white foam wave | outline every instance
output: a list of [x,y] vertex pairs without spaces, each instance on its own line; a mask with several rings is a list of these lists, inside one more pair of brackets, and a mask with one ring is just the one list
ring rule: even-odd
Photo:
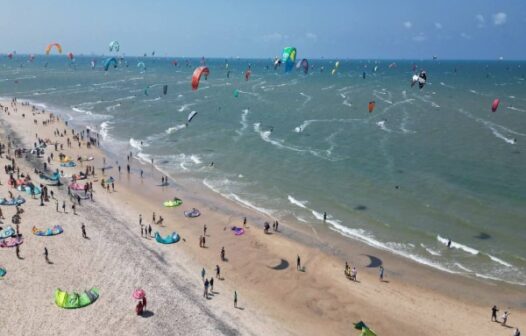
[[[457,242],[451,241],[451,243],[450,247],[462,250],[473,255],[477,255],[481,252],[477,250],[468,246],[461,244]],[[440,236],[441,235],[437,235],[437,240],[443,244],[447,246],[449,240]]]
[[177,132],[179,130],[186,128],[186,124],[182,124],[171,127],[165,130],[166,135],[167,134],[171,134]]
[[138,151],[142,151],[144,145],[144,141],[141,145],[141,141],[139,140],[133,139],[135,138],[130,138],[129,141],[129,145],[133,148],[137,149]]
[[468,268],[457,262],[456,262],[453,264],[462,270],[470,273],[474,272],[472,270]]
[[200,156],[194,155],[190,155],[190,159],[196,164],[202,164],[202,162],[200,158],[198,157]]
[[305,201],[300,201],[294,198],[290,195],[288,195],[288,199],[290,203],[295,205],[304,209],[307,209],[306,204],[309,202]]
[[241,114],[241,118],[240,122],[241,126],[241,129],[237,130],[236,132],[240,137],[248,127],[247,117],[249,112],[249,109],[243,109]]
[[[226,198],[237,202],[243,206],[247,208],[255,210],[271,217],[273,216],[273,210],[260,207],[255,205],[249,201],[244,199],[233,193],[224,193],[216,186],[210,181],[205,178],[202,183],[211,190],[222,196]],[[227,179],[219,182],[218,184],[224,185],[228,185],[232,182]]]
[[380,129],[389,133],[393,131],[392,130],[386,127],[385,124],[385,120],[383,120],[376,123],[376,125],[380,127]]
[[432,249],[428,247],[423,244],[420,244],[421,246],[422,247],[430,254],[434,256],[441,256],[441,253],[438,251]]
[[105,121],[100,124],[100,128],[99,133],[101,136],[103,140],[105,140],[109,139],[109,131],[114,128],[111,125],[114,123],[110,121]]
[[190,103],[188,104],[183,104],[178,110],[178,112],[183,112],[189,109],[189,107],[193,106],[194,105],[196,104],[194,103]]
[[513,265],[501,259],[491,255],[487,254],[490,259],[498,263],[507,267],[513,267]]
[[137,97],[135,96],[128,96],[124,97],[118,98],[112,101],[116,102],[130,100],[134,99],[135,98]]
[[517,108],[512,106],[508,106],[507,109],[520,112],[526,112],[526,110],[524,109]]
[[107,112],[115,110],[116,108],[121,106],[121,104],[119,103],[117,104],[108,106],[107,108],[106,106],[106,111],[109,111]]

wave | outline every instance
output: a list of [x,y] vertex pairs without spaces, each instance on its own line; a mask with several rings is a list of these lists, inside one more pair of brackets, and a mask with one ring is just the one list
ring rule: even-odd
[[195,155],[191,154],[193,155],[190,155],[190,160],[191,160],[196,164],[202,164],[202,162],[200,158],[198,157],[200,156]]
[[466,272],[472,273],[473,271],[470,269],[457,262],[456,262],[453,264],[462,270]]
[[502,132],[520,136],[526,136],[526,134],[518,132],[506,127],[484,119],[473,116],[471,113],[462,109],[457,110],[463,114],[467,117],[473,120],[482,124],[487,128],[492,131],[493,135],[498,138],[503,140],[510,144],[515,144],[515,139],[508,138],[500,132]]
[[345,123],[360,122],[364,121],[364,119],[352,118],[350,119],[314,119],[306,120],[300,125],[294,128],[294,132],[300,133],[304,131],[310,125],[314,123]]
[[428,247],[423,244],[420,244],[421,247],[425,249],[428,253],[434,256],[441,256],[441,253],[438,251],[432,249]]
[[383,129],[382,130],[387,132],[390,133],[392,132],[392,130],[386,127],[385,124],[385,120],[383,120],[378,122],[375,124],[381,128],[379,129]]
[[290,203],[295,205],[301,208],[306,209],[307,209],[306,204],[309,202],[305,201],[300,201],[296,199],[289,195],[288,194],[288,199]]
[[79,113],[89,114],[93,114],[91,113],[93,112],[86,110],[76,107],[72,106],[74,107],[71,107],[72,110]]
[[188,104],[183,104],[178,110],[178,112],[183,112],[187,110],[188,110],[188,108],[194,105],[197,105],[194,103],[190,103]]
[[118,98],[112,101],[116,102],[128,100],[131,100],[137,97],[134,94],[133,96],[129,96]]
[[240,124],[241,124],[241,128],[235,132],[240,136],[241,136],[248,127],[247,118],[249,111],[249,109],[244,109],[243,111],[242,109]]
[[173,127],[171,127],[165,130],[166,135],[167,134],[171,134],[176,132],[187,127],[186,124],[181,124]]
[[505,261],[501,259],[491,255],[487,254],[487,255],[491,260],[496,262],[507,267],[513,267],[513,265],[508,263]]
[[[461,244],[457,242],[451,241],[450,247],[462,250],[473,255],[477,255],[481,252],[477,250],[468,246]],[[441,235],[437,235],[437,240],[443,244],[447,246],[449,240],[440,236]]]
[[149,99],[145,99],[141,101],[145,102],[152,102],[161,100],[161,97],[156,97],[158,98]]
[[110,121],[105,121],[100,124],[100,128],[99,133],[102,137],[103,140],[105,140],[109,139],[109,131],[114,128],[111,125],[114,123]]
[[133,139],[135,138],[130,138],[129,141],[129,145],[133,148],[137,149],[138,151],[142,151],[144,144],[145,143],[139,140]]
[[304,98],[305,96],[305,101],[303,102],[302,107],[305,107],[312,99],[312,97],[302,92],[298,93],[303,96]]
[[117,104],[108,106],[107,108],[106,106],[106,111],[109,111],[107,112],[115,110],[116,108],[121,106],[121,104],[119,103]]
[[512,106],[508,106],[507,109],[520,112],[526,112],[526,110],[524,109],[517,108]]
[[[254,210],[269,216],[273,218],[273,210],[264,208],[263,207],[259,207],[255,205],[249,201],[242,198],[236,194],[231,192],[225,193],[220,190],[218,186],[216,186],[211,182],[205,178],[202,182],[206,187],[218,194],[228,199],[236,202],[247,208]],[[225,179],[219,182],[222,185],[227,185],[231,184],[231,180]]]

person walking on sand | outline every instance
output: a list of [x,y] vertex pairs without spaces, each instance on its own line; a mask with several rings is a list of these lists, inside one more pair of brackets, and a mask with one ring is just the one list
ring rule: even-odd
[[237,308],[237,304],[238,300],[237,291],[234,291],[234,308]]
[[492,312],[491,317],[491,321],[494,322],[498,322],[497,316],[497,312],[499,311],[496,305],[494,305],[491,309]]
[[139,223],[141,227],[142,225],[142,214],[140,214],[139,217]]
[[44,256],[47,263],[49,264],[48,252],[47,247],[44,247]]
[[205,223],[203,229],[204,236],[206,236],[207,227]]
[[220,256],[222,261],[225,261],[226,251],[225,253],[225,249],[223,246],[221,249]]
[[206,239],[203,235],[202,240],[202,247],[205,248],[206,246]]
[[220,281],[221,280],[220,273],[220,266],[218,265],[216,265],[216,279],[217,277]]
[[204,286],[204,293],[203,298],[204,296],[207,300],[208,298],[208,294],[209,280],[207,279],[205,279]]
[[63,201],[62,208],[64,213],[66,213],[66,203],[67,202]]
[[245,216],[243,219],[243,226],[246,227],[247,219]]
[[76,215],[76,208],[75,204],[72,204],[72,210],[74,215]]
[[152,222],[155,223],[156,217],[156,215],[154,211],[152,217]]
[[202,267],[201,276],[203,281],[204,281],[206,273],[205,269],[203,268]]
[[85,239],[87,239],[87,237],[85,225],[86,224],[82,223],[81,228],[82,233],[82,237]]
[[142,180],[143,177],[143,169],[140,170],[140,176]]
[[519,329],[517,327],[514,332],[513,336],[520,336],[521,334]]
[[21,259],[20,254],[20,250],[19,245],[16,245],[16,250],[15,248],[17,258],[20,259]]
[[502,321],[501,325],[504,326],[506,326],[507,320],[510,314],[508,311],[505,311],[502,317]]
[[152,237],[151,232],[152,234],[152,228],[150,224],[148,227],[148,234],[151,238]]
[[301,259],[299,255],[297,257],[297,270],[300,271],[301,269]]
[[213,293],[214,289],[214,279],[212,276],[209,282],[210,284],[211,293]]
[[385,267],[381,266],[379,268],[379,278],[381,282],[383,282],[384,274],[384,268]]

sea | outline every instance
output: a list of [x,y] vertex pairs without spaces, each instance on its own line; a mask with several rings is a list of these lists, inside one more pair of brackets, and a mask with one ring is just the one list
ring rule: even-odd
[[[211,191],[262,213],[300,225],[329,229],[351,240],[356,240],[439,270],[502,283],[526,286],[526,61],[370,60],[309,60],[308,73],[300,66],[287,73],[282,65],[275,69],[273,59],[220,59],[136,57],[119,58],[118,66],[103,70],[105,56],[79,56],[71,60],[62,55],[52,56],[38,55],[31,61],[27,55],[15,55],[11,60],[3,54],[0,58],[0,96],[26,100],[59,114],[72,125],[100,132],[102,147],[115,154],[131,153],[146,163],[153,159],[157,168],[182,183],[198,183]],[[202,76],[197,90],[191,90],[193,69],[204,64],[209,68],[209,76]],[[411,86],[412,75],[422,70],[428,74],[425,87]],[[501,100],[497,110],[492,113],[491,105],[496,98]],[[374,101],[374,110],[370,113],[367,106]],[[195,117],[188,123],[188,116],[195,111]],[[247,81],[245,74],[250,66],[251,74]]]

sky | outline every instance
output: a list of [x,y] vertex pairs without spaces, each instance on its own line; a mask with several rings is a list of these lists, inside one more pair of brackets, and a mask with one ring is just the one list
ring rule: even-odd
[[346,0],[146,0],[33,0],[15,1],[3,0],[0,24],[0,53],[42,53],[49,42],[61,42],[65,52],[77,54],[108,54],[108,43],[112,40],[120,41],[121,53],[128,55],[140,55],[156,50],[156,56],[269,58],[280,55],[283,46],[297,47],[299,58],[377,59],[428,59],[435,55],[441,59],[526,59],[526,0]]

